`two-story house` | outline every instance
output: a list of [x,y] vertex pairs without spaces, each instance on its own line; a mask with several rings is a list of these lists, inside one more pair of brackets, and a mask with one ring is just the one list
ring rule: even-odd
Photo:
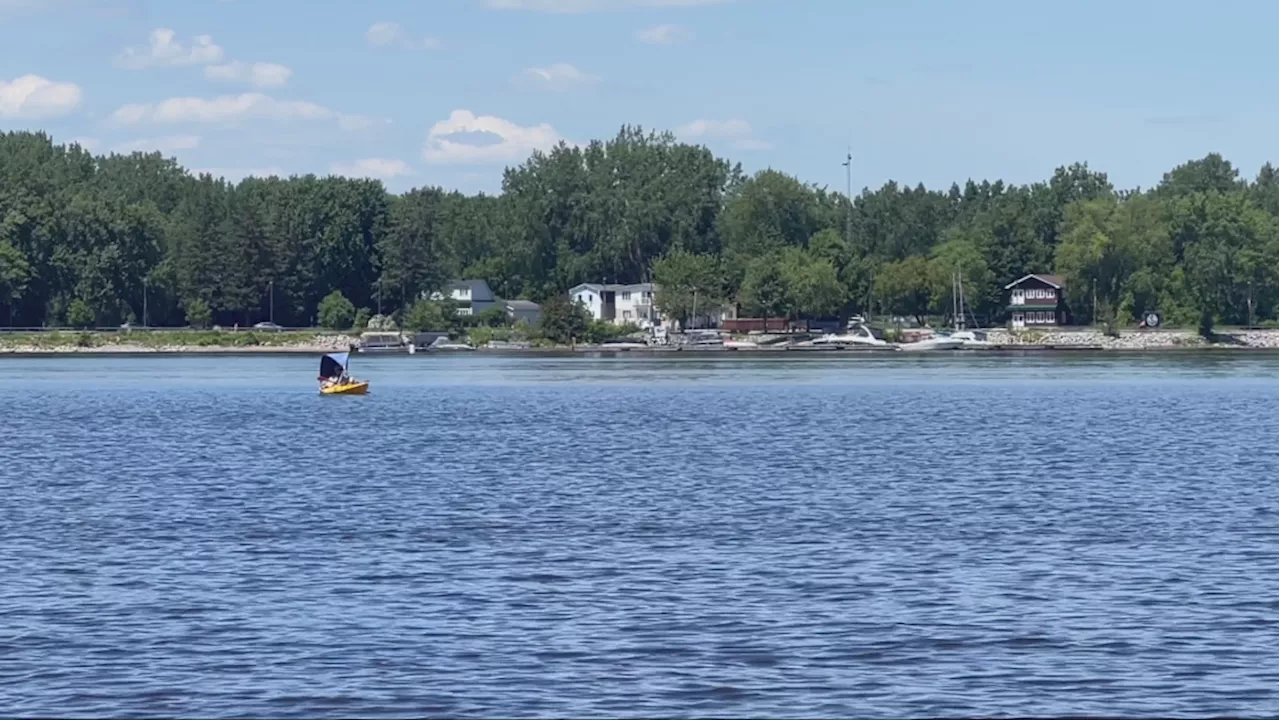
[[1010,315],[1010,328],[1017,329],[1043,327],[1051,327],[1068,324],[1068,310],[1065,303],[1064,292],[1064,281],[1061,276],[1042,274],[1030,274],[1005,286],[1009,293],[1009,303],[1007,309]]
[[585,283],[571,288],[569,292],[570,300],[584,305],[593,318],[621,324],[632,323],[641,327],[648,327],[660,324],[661,319],[654,305],[655,287],[653,283],[622,284],[607,284]]
[[541,307],[535,302],[523,300],[505,300],[496,296],[484,279],[454,280],[446,284],[442,291],[431,293],[428,299],[439,301],[448,298],[457,304],[455,311],[458,315],[478,315],[493,307],[503,308],[511,321],[535,325],[541,320]]
[[455,312],[459,315],[477,315],[494,306],[499,302],[484,279],[475,280],[453,280],[445,285],[442,292],[431,293],[431,300],[442,300],[446,298],[454,301],[458,306]]

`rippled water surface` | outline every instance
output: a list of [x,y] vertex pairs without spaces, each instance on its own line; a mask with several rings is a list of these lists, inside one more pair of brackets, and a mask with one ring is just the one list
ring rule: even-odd
[[353,372],[373,382],[368,397],[322,398],[314,392],[315,359],[307,357],[0,358],[0,713],[9,716],[665,716],[1266,715],[1277,714],[1277,359],[1249,356],[541,358],[355,356]]

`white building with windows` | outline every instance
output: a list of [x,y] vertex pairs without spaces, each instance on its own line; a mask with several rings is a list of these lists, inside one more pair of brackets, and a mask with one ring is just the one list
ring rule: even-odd
[[581,303],[588,311],[593,319],[604,320],[620,324],[631,323],[644,328],[661,325],[664,320],[654,306],[655,287],[653,283],[621,284],[607,284],[585,283],[569,289],[570,301]]

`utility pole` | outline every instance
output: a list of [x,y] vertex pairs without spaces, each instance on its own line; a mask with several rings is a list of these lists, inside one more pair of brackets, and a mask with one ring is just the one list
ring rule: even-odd
[[852,210],[852,192],[851,169],[851,160],[852,162],[851,147],[847,151],[846,160],[843,164],[846,169],[847,199],[845,236],[846,244],[851,244]]
[[149,278],[144,275],[143,282],[144,287],[143,308],[144,311],[143,316],[143,326],[144,328],[148,327],[148,290]]
[[1092,279],[1092,296],[1093,318],[1093,324],[1096,328],[1097,322],[1097,305],[1096,282],[1096,277]]
[[274,282],[272,279],[269,283],[269,322],[274,323]]

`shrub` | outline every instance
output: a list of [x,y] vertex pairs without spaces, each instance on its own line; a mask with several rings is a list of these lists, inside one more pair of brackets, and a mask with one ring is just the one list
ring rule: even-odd
[[405,328],[414,332],[429,331],[440,331],[449,330],[453,322],[453,307],[440,302],[425,300],[419,300],[411,306],[405,316]]
[[362,331],[366,329],[373,314],[369,308],[361,308],[356,311],[353,323],[353,328]]
[[94,313],[87,303],[78,298],[71,301],[67,309],[66,316],[68,325],[79,328],[86,328],[92,326],[95,320]]
[[184,308],[188,324],[197,328],[207,328],[211,324],[212,318],[212,310],[206,302],[199,298],[192,298],[186,302]]
[[321,326],[333,330],[345,330],[352,326],[356,314],[354,306],[340,291],[335,290],[320,301],[317,312]]

